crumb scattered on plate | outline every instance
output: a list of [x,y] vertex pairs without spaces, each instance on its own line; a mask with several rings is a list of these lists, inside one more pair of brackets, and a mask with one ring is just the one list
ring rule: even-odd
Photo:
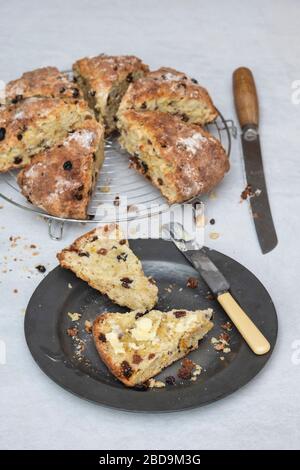
[[155,380],[156,379],[150,378],[148,381],[148,388],[162,388],[166,386],[166,384],[164,382]]
[[68,312],[68,316],[70,317],[71,321],[79,321],[82,315],[81,314],[76,312],[72,313],[73,312]]
[[85,331],[90,334],[92,333],[92,323],[88,320],[86,320],[84,324]]
[[198,279],[194,277],[189,277],[187,281],[187,282],[186,286],[190,288],[194,289],[198,287]]

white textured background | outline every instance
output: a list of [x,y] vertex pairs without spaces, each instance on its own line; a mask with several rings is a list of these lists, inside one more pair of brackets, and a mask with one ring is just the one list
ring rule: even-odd
[[[35,67],[50,65],[66,68],[77,58],[102,52],[117,54],[136,54],[153,68],[166,64],[186,72],[208,87],[215,101],[226,117],[235,117],[231,89],[231,74],[238,65],[251,66],[256,79],[261,107],[261,133],[263,152],[271,202],[280,245],[267,256],[261,255],[246,203],[239,204],[239,197],[244,185],[241,156],[238,141],[234,142],[231,171],[217,191],[217,198],[208,202],[208,216],[216,219],[214,230],[220,232],[220,238],[214,241],[207,239],[208,244],[242,262],[261,279],[272,296],[278,312],[280,325],[277,347],[266,369],[246,387],[222,401],[197,410],[165,415],[139,415],[109,410],[83,401],[59,388],[39,370],[27,350],[23,334],[24,308],[42,276],[33,267],[40,262],[49,268],[56,266],[55,252],[85,230],[82,226],[67,228],[63,242],[50,242],[45,222],[0,201],[0,254],[1,258],[0,283],[0,346],[6,343],[7,363],[0,366],[0,448],[39,449],[43,448],[144,449],[232,449],[299,448],[300,394],[300,353],[293,349],[300,337],[300,308],[297,296],[299,285],[299,184],[300,178],[299,131],[300,106],[292,103],[292,82],[300,78],[299,36],[300,28],[300,2],[296,0],[253,0],[249,3],[238,0],[182,0],[120,1],[78,0],[24,1],[10,0],[0,2],[0,41],[1,47],[0,80],[8,81]],[[38,255],[34,257],[24,246],[36,242]],[[10,235],[22,237],[13,249],[8,239]]]

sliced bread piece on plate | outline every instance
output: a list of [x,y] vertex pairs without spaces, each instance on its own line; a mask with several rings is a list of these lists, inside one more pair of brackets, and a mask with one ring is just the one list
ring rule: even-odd
[[59,144],[32,157],[31,161],[18,175],[17,181],[21,188],[23,195],[33,204],[41,208],[51,215],[64,218],[83,219],[88,218],[87,209],[97,178],[98,173],[104,158],[104,127],[94,119],[86,121],[74,130]]
[[128,243],[117,224],[109,224],[95,229],[78,238],[70,247],[63,250],[57,256],[62,267],[69,269],[75,273],[77,277],[81,278],[94,288],[107,295],[114,302],[122,306],[126,306],[133,310],[137,309],[142,312],[152,309],[157,301],[158,290],[153,280],[145,275],[140,261],[130,248]]
[[104,313],[98,316],[93,324],[93,337],[98,352],[103,361],[114,375],[127,386],[131,387],[142,384],[159,373],[165,368],[198,347],[198,341],[214,326],[211,321],[212,309],[191,311],[181,309],[164,312],[153,310],[143,315],[138,310],[126,313]]

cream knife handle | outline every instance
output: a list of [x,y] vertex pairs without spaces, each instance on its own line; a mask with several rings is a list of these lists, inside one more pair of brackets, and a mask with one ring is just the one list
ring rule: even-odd
[[247,315],[240,306],[235,300],[229,292],[228,292],[218,295],[217,299],[220,304],[245,340],[249,346],[255,354],[260,355],[267,353],[270,349],[270,344],[264,336]]

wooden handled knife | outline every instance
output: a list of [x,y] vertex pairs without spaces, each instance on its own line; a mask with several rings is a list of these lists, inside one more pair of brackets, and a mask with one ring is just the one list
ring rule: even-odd
[[269,202],[263,166],[259,136],[259,110],[258,99],[254,79],[252,73],[248,68],[240,67],[233,72],[233,89],[235,105],[242,132],[241,137],[245,167],[246,179],[250,194],[250,203],[254,222],[260,246],[263,254],[270,252],[278,243],[276,232],[273,221]]

